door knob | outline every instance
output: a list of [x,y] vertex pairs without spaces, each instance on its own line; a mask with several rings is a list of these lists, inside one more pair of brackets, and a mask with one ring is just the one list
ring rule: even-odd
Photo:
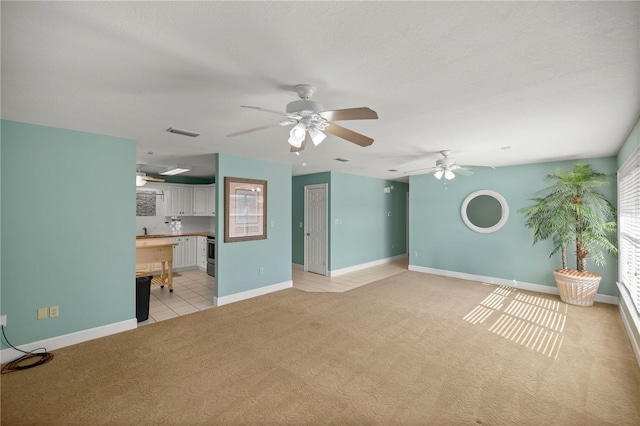
[[306,233],[306,236],[310,236],[311,234],[310,233]]

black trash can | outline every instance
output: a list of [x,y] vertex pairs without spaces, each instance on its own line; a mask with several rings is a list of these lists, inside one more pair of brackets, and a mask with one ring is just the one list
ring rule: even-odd
[[149,315],[150,289],[152,276],[141,276],[136,278],[136,316],[138,322],[146,321]]

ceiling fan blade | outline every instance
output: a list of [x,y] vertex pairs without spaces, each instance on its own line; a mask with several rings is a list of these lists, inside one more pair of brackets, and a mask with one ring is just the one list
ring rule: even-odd
[[468,176],[473,175],[473,172],[462,167],[458,166],[457,168],[453,168],[452,170],[455,174],[459,174],[463,176]]
[[495,169],[495,167],[493,166],[488,166],[470,165],[461,165],[458,167],[467,168],[488,168]]
[[300,147],[296,147],[292,146],[291,145],[290,152],[297,153],[303,151],[306,147],[306,143],[309,138],[309,135],[307,134]]
[[245,130],[232,133],[226,135],[226,137],[231,137],[240,135],[248,133],[265,129],[273,127],[277,127],[281,124],[277,123],[275,124],[271,124]]
[[422,172],[429,173],[434,172],[441,169],[440,167],[427,167],[429,168],[424,168],[407,171],[403,172],[403,174],[409,174],[418,172]]
[[150,182],[165,182],[165,180],[163,179],[156,178],[148,176],[146,176],[142,178],[145,179],[143,180]]
[[351,142],[363,147],[368,146],[372,144],[374,140],[368,137],[361,134],[345,128],[334,123],[329,123],[329,125],[322,130],[327,133],[328,133]]
[[337,110],[324,111],[319,113],[319,115],[329,121],[351,120],[366,119],[377,119],[378,117],[376,112],[367,107],[360,107],[358,108],[353,108]]
[[251,109],[267,112],[268,112],[280,115],[285,115],[285,113],[278,111],[271,110],[262,108],[261,107],[251,106],[247,106],[243,105],[240,107]]

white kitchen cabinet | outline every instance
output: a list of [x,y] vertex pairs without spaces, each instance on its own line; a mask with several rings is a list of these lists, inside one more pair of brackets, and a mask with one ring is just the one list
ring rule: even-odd
[[185,267],[193,267],[197,266],[196,255],[196,243],[197,245],[196,237],[190,236],[191,237],[186,237],[184,257],[184,261]]
[[215,216],[215,185],[202,185],[200,186],[194,186],[193,191],[193,216]]
[[201,186],[197,186],[193,188],[193,216],[205,216],[207,211],[207,198],[208,188],[207,188]]
[[185,236],[183,237],[176,237],[172,239],[173,242],[177,242],[178,244],[174,246],[173,261],[173,268],[187,268],[196,266],[196,237],[190,236]]
[[215,216],[215,207],[216,203],[215,190],[215,184],[213,185],[209,185],[208,188],[206,207],[206,211],[208,216]]
[[198,268],[203,271],[206,271],[207,263],[207,238],[202,236],[198,236],[196,244],[196,259]]
[[185,185],[166,185],[167,202],[166,215],[169,216],[178,216],[193,215],[193,187]]

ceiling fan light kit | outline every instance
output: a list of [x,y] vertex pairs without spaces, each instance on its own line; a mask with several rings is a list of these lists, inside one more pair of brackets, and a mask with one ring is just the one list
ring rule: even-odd
[[314,146],[318,146],[326,137],[326,135],[315,127],[313,127],[308,129],[308,132],[314,145]]
[[[378,119],[377,113],[369,108],[365,107],[325,111],[323,106],[319,103],[309,99],[315,91],[315,87],[307,84],[298,84],[294,88],[301,100],[292,101],[286,105],[285,119],[274,125],[267,125],[225,135],[229,137],[236,136],[276,126],[294,125],[289,134],[288,142],[291,146],[290,152],[298,153],[306,148],[307,133],[315,147],[324,141],[326,135],[323,131],[363,147],[373,144],[373,139],[330,122],[335,120]],[[279,112],[253,106],[242,106],[246,108],[279,114]]]
[[291,129],[290,134],[288,141],[290,145],[296,148],[300,148],[306,136],[305,133],[305,127],[303,123],[298,123]]

